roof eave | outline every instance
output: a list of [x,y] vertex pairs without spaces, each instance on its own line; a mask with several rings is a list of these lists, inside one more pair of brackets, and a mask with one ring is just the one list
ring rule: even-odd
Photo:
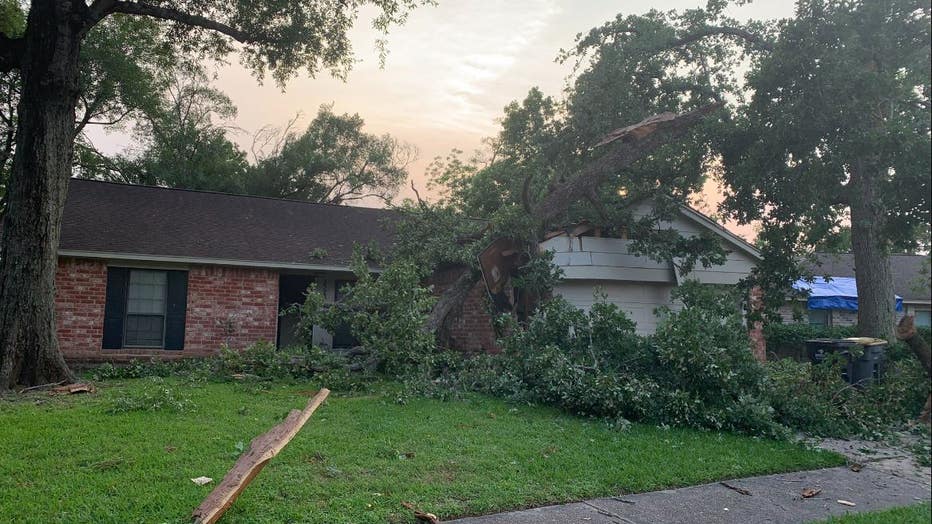
[[[97,259],[145,262],[227,266],[287,270],[343,272],[352,272],[351,266],[336,264],[314,264],[285,262],[211,258],[131,253],[92,251],[62,249],[58,251],[58,256]],[[369,267],[371,272],[381,272],[380,268]]]

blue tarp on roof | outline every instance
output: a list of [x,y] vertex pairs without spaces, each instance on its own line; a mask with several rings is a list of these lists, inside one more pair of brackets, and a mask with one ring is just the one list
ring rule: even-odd
[[[858,298],[855,277],[832,277],[829,282],[823,277],[816,277],[812,283],[800,279],[792,286],[799,291],[810,291],[807,303],[807,309],[835,309],[853,311],[858,311]],[[895,294],[896,304],[896,311],[903,311],[903,298]]]

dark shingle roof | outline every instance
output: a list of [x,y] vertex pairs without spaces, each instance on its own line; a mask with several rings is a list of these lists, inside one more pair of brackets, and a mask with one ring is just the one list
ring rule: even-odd
[[351,258],[354,244],[369,245],[371,241],[383,251],[389,251],[398,214],[392,210],[342,206],[269,198],[71,179],[63,219],[60,250],[66,252],[86,252],[148,255],[152,256],[324,266],[345,266]]
[[[913,300],[930,300],[929,277],[921,272],[925,263],[927,255],[890,255],[894,281],[894,292],[908,301]],[[817,276],[856,277],[856,271],[853,254],[839,254],[817,253],[818,265],[807,267]]]

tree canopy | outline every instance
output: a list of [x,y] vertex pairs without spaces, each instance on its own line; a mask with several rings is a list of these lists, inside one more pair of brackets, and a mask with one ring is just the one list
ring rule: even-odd
[[342,204],[368,198],[388,203],[408,176],[407,167],[417,154],[414,148],[386,134],[380,136],[365,132],[363,119],[357,114],[337,114],[327,105],[321,107],[304,132],[299,134],[287,130],[280,132],[265,130],[256,137],[260,142],[277,144],[273,150],[255,154],[262,156],[248,169],[243,189],[246,193],[327,203]]
[[[312,76],[324,71],[343,77],[354,61],[348,33],[364,5],[374,7],[373,25],[384,33],[391,25],[403,22],[411,9],[430,0],[315,0],[296,2],[281,0],[154,0],[147,2],[108,0],[65,2],[54,0],[31,0],[25,7],[24,27],[18,1],[0,3],[0,74],[16,73],[5,105],[18,108],[2,124],[15,129],[8,178],[5,188],[2,236],[0,240],[0,388],[73,379],[58,349],[54,307],[54,280],[63,207],[74,158],[76,129],[96,118],[120,118],[131,96],[163,90],[119,89],[130,84],[126,74],[133,64],[119,65],[122,55],[138,59],[168,50],[181,60],[223,59],[235,52],[260,81],[268,74],[282,86],[302,70]],[[124,46],[97,57],[110,66],[97,70],[81,62],[93,50],[93,30],[125,19],[137,23],[154,23],[158,29],[148,34],[139,28],[127,30]],[[105,104],[81,91],[82,86],[93,85],[109,95]],[[116,82],[107,82],[102,71],[113,71]],[[128,51],[136,44],[143,55],[135,56]],[[108,31],[102,38],[119,37],[119,31]],[[80,107],[83,115],[76,127],[75,114]],[[0,154],[0,170],[5,168]]]

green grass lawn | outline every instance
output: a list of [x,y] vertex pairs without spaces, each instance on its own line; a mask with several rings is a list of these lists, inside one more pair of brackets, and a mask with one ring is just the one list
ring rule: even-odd
[[927,524],[932,523],[932,506],[928,503],[922,503],[922,504],[879,511],[856,514],[850,514],[843,517],[834,517],[824,521],[824,524]]
[[[725,478],[838,465],[844,460],[835,454],[807,450],[797,445],[716,433],[633,425],[626,431],[614,430],[602,423],[565,415],[551,409],[510,404],[482,397],[450,402],[420,399],[400,404],[389,386],[370,395],[349,397],[332,396],[280,455],[256,479],[226,515],[224,522],[376,523],[413,521],[402,501],[447,518],[608,495],[701,483]],[[195,410],[114,411],[120,399],[158,390],[152,379],[100,383],[97,395],[52,398],[38,393],[19,400],[0,400],[0,513],[7,522],[187,522],[189,513],[222,477],[251,439],[280,421],[288,410],[306,405],[309,386],[274,384],[264,391],[251,385],[212,383],[191,386],[171,379],[162,384],[192,402]],[[213,485],[197,486],[189,479],[203,475],[216,479]]]

